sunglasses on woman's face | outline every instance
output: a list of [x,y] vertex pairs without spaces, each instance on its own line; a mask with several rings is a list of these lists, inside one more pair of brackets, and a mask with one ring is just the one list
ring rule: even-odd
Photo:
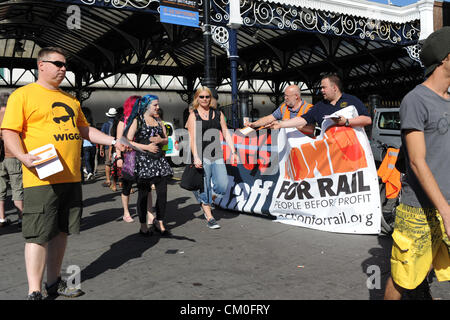
[[204,96],[200,95],[199,98],[202,99],[208,99],[211,97],[209,96]]

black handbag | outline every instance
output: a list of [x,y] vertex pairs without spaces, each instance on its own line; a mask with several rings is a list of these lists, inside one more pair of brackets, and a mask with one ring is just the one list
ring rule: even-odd
[[194,164],[191,164],[186,166],[182,175],[180,186],[184,189],[191,191],[195,191],[200,190],[200,192],[203,192],[204,188],[203,171],[203,169],[197,169]]

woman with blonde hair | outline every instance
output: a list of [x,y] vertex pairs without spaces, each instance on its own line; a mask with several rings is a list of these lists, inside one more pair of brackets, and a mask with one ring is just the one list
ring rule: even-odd
[[206,219],[208,227],[212,229],[220,228],[213,216],[212,217],[211,206],[214,197],[224,195],[227,189],[228,181],[227,171],[224,162],[220,135],[221,131],[225,140],[232,150],[232,162],[237,161],[236,151],[230,134],[227,127],[223,113],[212,107],[211,102],[213,98],[210,88],[204,87],[200,87],[195,93],[193,103],[193,112],[190,113],[187,124],[189,135],[191,151],[193,156],[193,162],[196,168],[203,168],[204,172],[204,187],[202,191],[194,191],[194,195],[200,203]]

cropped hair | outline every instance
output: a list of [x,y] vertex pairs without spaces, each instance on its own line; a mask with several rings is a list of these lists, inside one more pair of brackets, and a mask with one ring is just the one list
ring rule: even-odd
[[39,52],[38,51],[37,62],[44,60],[46,56],[52,53],[58,53],[66,57],[67,55],[66,51],[59,47],[43,47],[45,48],[41,48]]
[[321,78],[323,79],[321,80],[328,79],[329,79],[329,81],[336,85],[341,92],[343,92],[343,85],[342,81],[338,75],[334,73],[329,73],[331,74],[327,74]]

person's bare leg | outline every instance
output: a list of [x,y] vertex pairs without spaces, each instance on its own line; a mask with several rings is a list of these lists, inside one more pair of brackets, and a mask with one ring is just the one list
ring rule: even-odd
[[61,269],[67,243],[67,233],[60,232],[56,237],[49,241],[48,245],[47,262],[47,283],[49,286],[53,284],[57,281],[61,274]]
[[129,210],[129,196],[122,194],[121,193],[121,198],[122,204],[124,211],[124,217],[126,217],[131,216]]
[[5,205],[5,201],[4,200],[0,200],[0,219],[4,220],[5,218],[5,208],[4,210]]
[[28,294],[30,294],[35,291],[41,292],[42,281],[46,263],[47,249],[47,243],[45,244],[26,243],[24,252],[26,269],[27,276],[29,289]]
[[110,189],[113,191],[117,191],[117,186],[116,182],[114,178],[111,178],[110,181]]
[[153,207],[152,203],[153,203],[152,198],[152,194],[151,190],[148,194],[147,201],[147,224],[150,225],[154,223],[155,219],[155,214],[153,211]]
[[18,215],[19,219],[22,219],[23,205],[23,201],[21,200],[16,200],[15,199],[14,204],[18,210]]
[[400,300],[402,296],[404,289],[396,284],[393,280],[390,276],[386,284],[386,286],[384,300]]
[[212,218],[213,218],[212,214],[211,207],[212,206],[208,205],[202,203],[201,206],[205,214],[206,218],[208,221]]
[[105,171],[106,183],[111,183],[111,176],[110,178],[111,172],[111,167],[106,165],[105,166]]

